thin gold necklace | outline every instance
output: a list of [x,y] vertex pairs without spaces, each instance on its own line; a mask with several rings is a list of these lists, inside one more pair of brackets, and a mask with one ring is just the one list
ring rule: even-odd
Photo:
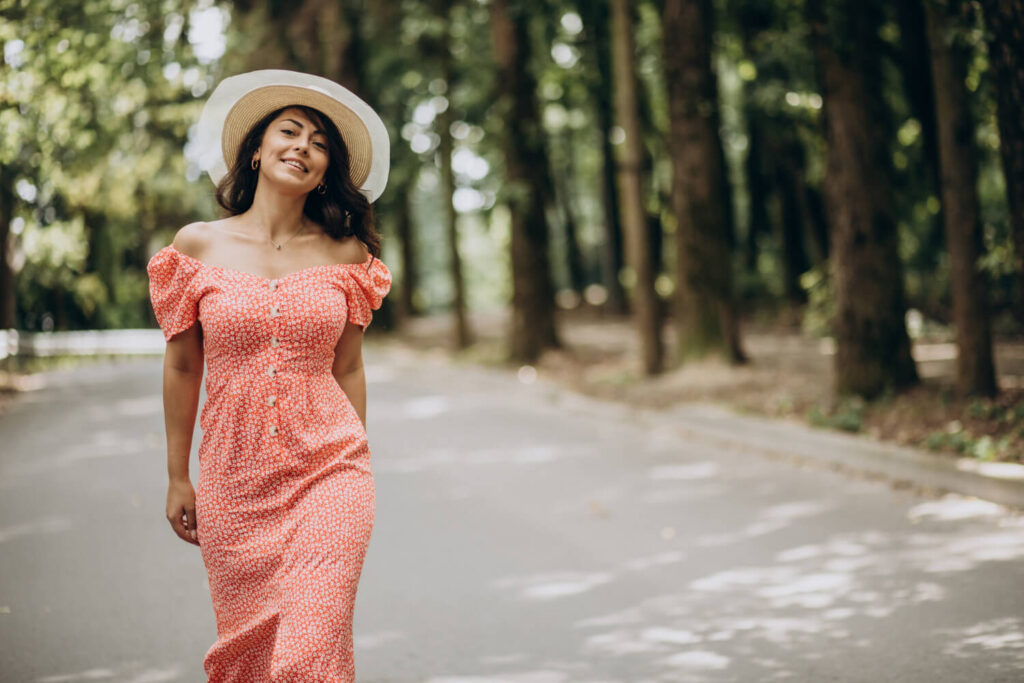
[[268,235],[267,240],[278,250],[280,250],[284,244],[285,244],[304,230],[306,226],[303,224],[298,231],[281,243],[279,244],[275,243]]

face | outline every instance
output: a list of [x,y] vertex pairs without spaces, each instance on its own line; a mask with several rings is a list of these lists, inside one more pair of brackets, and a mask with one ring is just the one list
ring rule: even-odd
[[269,125],[253,158],[260,160],[259,171],[260,177],[290,191],[303,194],[313,191],[323,179],[329,161],[328,142],[326,136],[310,118],[297,108],[290,108],[281,112]]

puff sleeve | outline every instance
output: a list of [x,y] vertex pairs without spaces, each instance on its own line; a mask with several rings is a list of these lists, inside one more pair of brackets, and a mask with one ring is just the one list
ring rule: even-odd
[[146,268],[149,280],[149,294],[154,313],[166,340],[170,341],[173,336],[190,328],[198,320],[198,310],[199,294],[195,277],[200,269],[199,262],[188,258],[169,245],[152,256]]
[[347,321],[362,327],[365,330],[371,322],[373,310],[379,309],[391,286],[392,277],[388,268],[379,258],[371,257],[366,264],[353,264],[344,271],[342,286],[346,296],[348,310]]

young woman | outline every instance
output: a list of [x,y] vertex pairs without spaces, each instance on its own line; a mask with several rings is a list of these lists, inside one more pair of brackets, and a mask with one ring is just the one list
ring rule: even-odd
[[[352,621],[356,591],[374,520],[375,494],[366,429],[366,388],[361,353],[362,334],[390,288],[391,274],[381,260],[371,204],[386,184],[389,153],[388,133],[377,115],[351,92],[326,79],[288,71],[264,70],[225,79],[211,95],[199,123],[199,146],[220,152],[207,165],[226,218],[186,226],[148,262],[150,298],[167,342],[163,378],[169,478],[167,517],[178,537],[199,547],[208,574],[218,636],[202,662],[210,682],[354,682]],[[194,490],[187,467],[205,359],[207,398],[200,415],[199,476]]]

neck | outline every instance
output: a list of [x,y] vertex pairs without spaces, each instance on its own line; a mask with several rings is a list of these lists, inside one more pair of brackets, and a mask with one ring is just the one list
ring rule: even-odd
[[301,230],[305,222],[303,211],[306,195],[287,195],[276,191],[265,182],[258,182],[252,205],[245,213],[253,219],[258,234],[276,243],[280,243],[294,235]]

